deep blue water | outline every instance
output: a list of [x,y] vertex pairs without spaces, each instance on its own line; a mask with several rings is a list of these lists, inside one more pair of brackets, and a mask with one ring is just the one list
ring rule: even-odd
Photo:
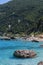
[[[36,64],[40,61],[43,61],[43,48],[40,47],[40,44],[43,44],[43,42],[35,43],[37,42],[31,42],[20,40],[0,40],[0,65],[38,65]],[[37,53],[37,56],[34,58],[22,59],[14,57],[13,58],[13,54],[15,50],[20,50],[18,49],[22,49],[26,50],[24,49],[33,50]]]

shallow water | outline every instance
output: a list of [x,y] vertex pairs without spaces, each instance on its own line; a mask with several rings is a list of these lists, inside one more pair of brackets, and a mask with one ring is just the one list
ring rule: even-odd
[[[0,65],[38,65],[36,64],[40,61],[43,61],[43,48],[40,48],[40,44],[43,44],[43,42],[38,42],[40,43],[35,42],[31,42],[20,40],[8,40],[10,41],[6,40],[8,41],[2,40],[0,40]],[[13,57],[13,54],[15,50],[20,50],[18,49],[22,49],[26,50],[24,49],[33,50],[37,53],[37,56],[34,58],[21,59],[19,58]]]

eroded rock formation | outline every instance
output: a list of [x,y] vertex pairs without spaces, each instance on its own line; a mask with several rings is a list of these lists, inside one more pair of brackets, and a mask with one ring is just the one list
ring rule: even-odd
[[13,55],[19,58],[31,58],[37,55],[36,54],[34,51],[30,50],[16,50]]

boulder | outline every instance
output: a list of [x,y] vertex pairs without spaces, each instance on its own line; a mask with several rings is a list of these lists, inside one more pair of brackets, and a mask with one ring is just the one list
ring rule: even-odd
[[16,50],[13,55],[14,56],[18,57],[19,58],[31,58],[37,55],[36,54],[34,51],[30,50]]
[[37,40],[32,40],[32,42],[40,42]]
[[39,65],[43,65],[43,61],[42,61],[37,64]]

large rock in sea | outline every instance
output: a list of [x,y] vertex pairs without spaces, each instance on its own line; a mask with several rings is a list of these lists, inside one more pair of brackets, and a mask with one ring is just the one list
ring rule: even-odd
[[14,56],[18,57],[19,58],[31,58],[37,55],[36,54],[34,51],[30,50],[16,50],[13,55]]
[[42,61],[37,64],[39,65],[43,65],[43,61]]

